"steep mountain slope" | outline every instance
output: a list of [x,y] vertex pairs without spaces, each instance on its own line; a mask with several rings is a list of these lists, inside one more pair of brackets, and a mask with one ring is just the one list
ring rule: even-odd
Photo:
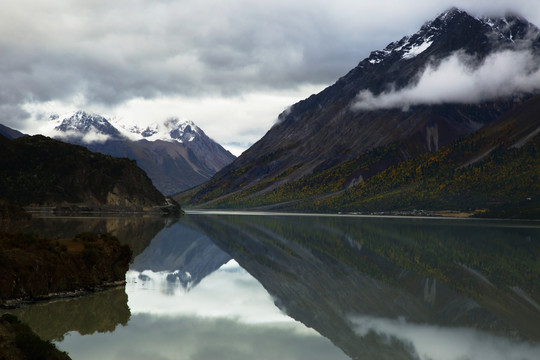
[[177,119],[172,119],[142,129],[137,127],[124,128],[120,126],[116,127],[103,117],[79,111],[73,115],[62,120],[56,119],[56,127],[47,135],[72,143],[84,146],[91,150],[118,157],[127,157],[136,161],[139,166],[145,171],[160,191],[166,194],[171,194],[199,184],[207,180],[219,170],[234,160],[234,156],[210,138],[191,121],[181,122]]
[[8,127],[4,125],[0,124],[0,135],[1,135],[9,139],[13,139],[24,136],[24,134],[14,129]]
[[532,218],[540,218],[540,116],[540,97],[536,96],[477,132],[458,140],[436,152],[428,153],[393,166],[352,188],[323,198],[312,197],[311,199],[285,205],[294,208],[314,208],[320,211],[386,211],[390,209],[412,210],[416,208],[437,210],[450,209],[462,209],[469,210],[482,209],[484,216]]
[[[413,86],[419,82],[423,73],[438,66],[448,59],[456,55],[466,58],[471,68],[478,68],[492,54],[507,51],[525,51],[532,56],[540,54],[540,30],[523,19],[512,15],[497,19],[479,19],[457,9],[451,9],[423,26],[418,33],[390,44],[383,50],[373,52],[354,69],[320,93],[298,103],[280,115],[279,120],[266,135],[235,161],[217,174],[207,183],[181,195],[181,201],[194,205],[228,207],[261,205],[283,202],[284,198],[276,198],[272,195],[281,188],[285,192],[290,191],[286,201],[294,201],[314,195],[321,196],[346,189],[364,181],[393,165],[430,151],[435,151],[501,117],[530,98],[531,94],[519,92],[468,103],[446,102],[399,104],[392,106],[370,106],[366,94],[372,99]],[[321,175],[328,174],[348,164],[350,168],[345,179],[334,181]],[[315,193],[303,193],[299,190],[317,186]],[[303,185],[299,188],[284,188],[293,182]]]
[[145,173],[132,160],[115,158],[107,155],[94,153],[84,147],[68,144],[39,135],[19,138],[12,141],[0,135],[0,199],[23,206],[58,206],[63,207],[76,206],[91,210],[120,211],[149,210],[159,211],[168,209],[173,210],[174,205],[159,192]]

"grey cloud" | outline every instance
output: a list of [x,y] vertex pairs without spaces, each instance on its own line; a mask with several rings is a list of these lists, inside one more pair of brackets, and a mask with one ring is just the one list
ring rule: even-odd
[[[391,0],[376,2],[325,1],[321,0],[256,2],[248,0],[233,0],[225,2],[201,1],[151,1],[147,0],[106,2],[86,1],[21,0],[0,5],[0,110],[7,116],[26,117],[23,111],[13,111],[27,102],[40,103],[53,100],[68,102],[78,96],[84,107],[94,104],[114,106],[135,98],[153,99],[165,96],[199,97],[204,96],[236,96],[256,91],[279,90],[295,88],[309,84],[330,84],[346,73],[371,51],[416,30],[422,23],[454,3],[446,0],[418,0],[414,2]],[[527,1],[482,1],[475,2],[475,10],[512,7],[540,19],[540,7]],[[470,6],[468,2],[457,0],[457,5]]]

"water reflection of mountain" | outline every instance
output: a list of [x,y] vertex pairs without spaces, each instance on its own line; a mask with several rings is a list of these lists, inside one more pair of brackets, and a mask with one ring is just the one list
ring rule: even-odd
[[[182,220],[158,233],[145,250],[135,258],[129,269],[141,272],[151,270],[155,272],[167,272],[167,282],[178,282],[186,289],[196,286],[202,279],[216,270],[229,261],[231,257],[214,244],[207,236],[184,225]],[[140,280],[145,280],[146,276],[141,273]]]
[[376,327],[360,330],[370,318],[372,323],[401,319],[408,324],[418,324],[455,329],[481,330],[481,334],[514,341],[530,340],[540,342],[539,274],[540,228],[533,225],[517,227],[505,223],[451,222],[437,220],[310,217],[199,216],[188,217],[198,228],[229,253],[277,299],[277,304],[290,315],[330,339],[353,358],[386,359],[411,359],[419,357],[411,341],[398,341],[396,337]]
[[28,324],[42,339],[60,341],[67,332],[76,331],[84,335],[96,332],[112,332],[119,324],[126,325],[130,318],[130,311],[127,303],[128,299],[124,287],[120,287],[75,298],[68,298],[45,302],[7,311],[15,315],[23,322]]

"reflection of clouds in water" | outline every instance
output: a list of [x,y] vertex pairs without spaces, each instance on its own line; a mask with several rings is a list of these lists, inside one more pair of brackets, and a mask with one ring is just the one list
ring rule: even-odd
[[374,332],[383,337],[399,339],[416,351],[416,355],[419,359],[426,360],[535,360],[540,359],[540,344],[535,344],[523,342],[516,342],[473,329],[459,328],[446,328],[429,325],[407,323],[402,319],[385,319],[366,316],[356,316],[351,318],[356,333],[360,336],[365,336],[370,332]]
[[289,322],[295,321],[282,313],[274,304],[274,301],[258,281],[238,265],[237,261],[231,260],[216,271],[203,279],[199,284],[187,291],[182,287],[181,282],[166,281],[169,273],[146,271],[142,273],[130,270],[126,275],[126,292],[129,298],[128,303],[132,314],[144,313],[167,316],[172,315],[201,316],[199,317],[236,319],[244,323]]
[[136,271],[129,271],[126,276],[127,280],[126,290],[132,315],[126,327],[118,326],[113,333],[82,336],[75,332],[70,333],[58,346],[77,360],[96,359],[124,359],[128,360],[156,359],[160,360],[177,359],[207,359],[234,360],[251,359],[265,360],[282,359],[301,360],[308,359],[321,360],[331,359],[342,360],[349,359],[339,348],[313,330],[281,313],[275,306],[271,297],[258,282],[234,261],[230,261],[217,271],[208,276],[189,292],[184,291],[180,282],[176,282],[177,290],[166,296],[161,289],[167,286],[167,272],[159,273],[146,271],[142,274]]
[[124,359],[128,360],[167,359],[192,359],[203,360],[208,359],[233,360],[253,359],[262,360],[288,359],[295,360],[325,360],[330,359],[343,360],[348,359],[342,351],[331,344],[329,340],[314,333],[308,334],[303,331],[297,331],[300,324],[294,323],[268,324],[244,324],[226,319],[214,319],[184,316],[175,317],[162,316],[156,317],[149,314],[133,315],[128,327],[118,327],[113,334],[97,334],[91,337],[73,333],[60,344],[61,349],[68,352],[74,359],[82,360],[91,359]]

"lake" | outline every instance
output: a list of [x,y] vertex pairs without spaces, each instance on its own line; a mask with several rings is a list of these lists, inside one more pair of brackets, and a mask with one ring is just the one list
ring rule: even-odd
[[23,230],[51,236],[70,236],[83,231],[110,232],[133,247],[134,259],[127,274],[125,286],[77,298],[63,299],[31,305],[13,311],[42,337],[51,340],[74,359],[445,359],[540,359],[540,222],[419,218],[226,213],[191,213],[178,220],[153,217],[38,218]]

